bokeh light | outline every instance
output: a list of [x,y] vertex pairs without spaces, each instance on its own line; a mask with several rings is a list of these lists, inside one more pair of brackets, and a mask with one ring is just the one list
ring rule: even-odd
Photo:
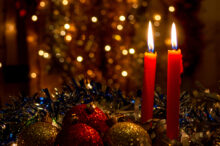
[[70,30],[70,26],[67,22],[64,26],[64,28],[68,30],[69,28]]
[[157,14],[156,15],[155,13],[154,18],[156,21],[160,21],[161,19],[161,15]]
[[168,8],[170,12],[174,12],[175,11],[175,7],[173,6],[169,6],[169,8]]
[[125,16],[121,15],[119,18],[120,21],[125,21],[126,20]]
[[105,51],[107,51],[107,52],[111,50],[111,46],[110,45],[106,45],[105,47]]
[[94,24],[95,23],[98,21],[98,18],[94,16],[91,18],[91,20]]
[[36,15],[32,15],[32,19],[31,17],[32,21],[34,21],[34,22],[38,20],[38,17]]
[[77,59],[78,62],[82,62],[83,61],[83,57],[82,56],[78,56]]
[[37,74],[34,72],[33,71],[30,75],[32,79],[33,77],[33,79],[37,77]]
[[130,54],[135,54],[135,49],[134,48],[130,48],[129,51]]
[[121,72],[121,74],[124,78],[125,77],[128,75],[127,70],[126,72],[125,70]]

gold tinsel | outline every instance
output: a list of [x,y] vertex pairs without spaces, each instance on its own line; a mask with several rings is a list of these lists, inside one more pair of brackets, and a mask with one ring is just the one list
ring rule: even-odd
[[136,146],[151,146],[151,140],[146,130],[144,129],[140,126],[136,124],[128,122],[120,122],[116,124],[109,130],[109,140],[111,144],[111,145],[118,146],[131,146],[129,145]]
[[26,128],[19,134],[18,139],[18,146],[53,146],[54,144],[55,139],[58,133],[58,132],[57,128],[49,123],[43,122],[38,122]]

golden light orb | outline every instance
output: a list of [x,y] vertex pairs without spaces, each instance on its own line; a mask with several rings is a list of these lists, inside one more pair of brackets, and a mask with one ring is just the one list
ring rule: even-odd
[[118,26],[117,24],[117,29],[119,30],[123,30],[123,26],[119,24]]
[[34,21],[34,22],[38,20],[38,19],[37,15],[32,15],[32,19],[31,17],[32,21]]
[[114,39],[118,41],[121,41],[121,36],[117,34],[118,35],[114,35]]
[[128,53],[128,52],[125,48],[123,51],[122,49],[122,54],[125,55],[129,54]]
[[0,68],[2,68],[2,63],[0,61]]
[[65,40],[68,42],[70,42],[72,40],[72,36],[69,34],[65,36]]
[[135,49],[134,48],[130,48],[129,51],[130,54],[135,54]]
[[89,53],[89,57],[92,58],[94,58],[95,54],[93,53]]
[[161,15],[157,14],[156,15],[155,13],[154,18],[156,21],[160,21],[161,19]]
[[83,57],[82,56],[78,56],[77,59],[78,62],[82,62],[83,61]]
[[49,57],[49,53],[45,52],[43,55],[44,58],[48,59]]
[[110,45],[106,45],[105,47],[105,51],[107,51],[107,52],[111,50],[111,46]]
[[60,30],[60,35],[63,36],[67,35],[66,34],[66,31],[62,30],[61,32]]
[[64,5],[68,5],[69,1],[68,3],[68,0],[63,0],[62,3]]
[[121,72],[121,74],[124,78],[125,77],[128,75],[127,70],[126,72],[125,70]]
[[70,24],[66,23],[65,25],[64,23],[64,28],[68,30],[69,28],[70,30]]
[[39,50],[38,53],[39,56],[43,56],[44,55],[44,51],[43,50]]
[[166,38],[164,42],[167,46],[171,45],[171,40],[172,39],[168,38],[167,39]]
[[91,16],[91,20],[94,24],[95,23],[98,21],[98,18],[94,16],[92,18]]
[[32,79],[33,77],[33,79],[37,77],[37,74],[34,72],[33,71],[30,75]]
[[93,75],[93,71],[89,69],[88,71],[87,69],[87,73],[90,77],[91,76]]
[[17,146],[19,144],[15,143],[12,143],[11,146]]
[[40,2],[40,7],[42,7],[42,8],[46,6],[46,3],[43,1]]
[[109,58],[108,61],[109,64],[111,64],[115,61],[111,58]]
[[160,24],[160,22],[156,21],[154,22],[154,26],[158,27]]
[[119,18],[120,21],[125,21],[126,20],[125,16],[121,15]]
[[169,6],[168,10],[171,12],[174,12],[175,11],[175,7],[173,6]]

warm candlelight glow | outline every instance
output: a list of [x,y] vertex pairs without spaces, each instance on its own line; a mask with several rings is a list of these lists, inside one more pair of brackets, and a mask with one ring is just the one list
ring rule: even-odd
[[149,21],[148,32],[148,44],[149,52],[154,52],[154,46],[153,37],[152,26],[151,21]]
[[172,48],[176,50],[177,48],[177,39],[176,28],[175,23],[172,24],[171,35],[171,40]]

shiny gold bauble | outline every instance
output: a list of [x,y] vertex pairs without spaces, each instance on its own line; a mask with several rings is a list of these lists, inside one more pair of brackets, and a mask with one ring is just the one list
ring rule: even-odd
[[18,139],[18,146],[53,146],[58,132],[57,128],[49,123],[42,122],[38,122],[26,128],[19,134]]
[[136,124],[128,122],[120,122],[118,123],[117,123],[110,128],[109,133],[108,140],[109,138],[109,143],[113,146],[151,146],[151,140],[146,130],[144,129],[140,126]]

